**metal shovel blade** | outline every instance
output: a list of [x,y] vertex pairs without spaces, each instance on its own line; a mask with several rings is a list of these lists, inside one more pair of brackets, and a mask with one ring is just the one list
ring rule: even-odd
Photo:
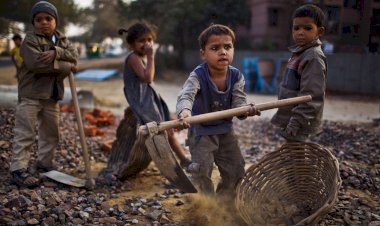
[[85,187],[86,181],[87,180],[80,179],[64,173],[55,170],[51,170],[53,171],[50,171],[42,174],[45,176],[51,179],[64,184],[69,185],[76,187]]
[[174,156],[173,152],[165,134],[166,133],[161,133],[150,137],[149,135],[146,139],[145,143],[148,151],[152,159],[163,176],[169,180],[173,185],[180,189],[184,192],[189,193],[197,193],[197,190],[182,169],[176,160]]

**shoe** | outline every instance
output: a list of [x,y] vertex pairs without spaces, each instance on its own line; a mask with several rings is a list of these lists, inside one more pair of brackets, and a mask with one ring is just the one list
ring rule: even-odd
[[36,170],[39,172],[48,172],[53,170],[57,170],[57,168],[54,164],[51,166],[44,166],[39,162],[37,162],[36,166]]
[[190,164],[192,163],[192,161],[186,158],[187,159],[185,159],[180,162],[181,167],[187,169]]
[[19,187],[20,188],[24,188],[24,187],[28,188],[32,188],[37,187],[40,183],[39,179],[33,176],[25,169],[22,169],[18,170],[11,172],[11,184],[13,184]]

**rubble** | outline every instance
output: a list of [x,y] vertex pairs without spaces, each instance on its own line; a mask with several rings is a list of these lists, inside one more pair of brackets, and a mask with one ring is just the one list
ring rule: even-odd
[[[192,204],[180,190],[171,188],[167,189],[165,181],[154,166],[145,170],[136,177],[130,180],[131,185],[115,184],[105,188],[97,188],[90,190],[71,187],[44,179],[43,185],[34,189],[22,189],[9,185],[9,162],[13,139],[14,113],[11,109],[0,109],[0,175],[0,225],[190,225],[177,214],[186,214],[186,208]],[[350,123],[325,121],[322,133],[312,138],[312,140],[331,149],[333,153],[339,160],[340,172],[343,183],[339,192],[337,204],[317,225],[380,225],[380,131],[379,124],[371,123]],[[236,133],[247,164],[254,164],[266,153],[276,150],[284,141],[267,119],[250,119],[242,121],[234,121]],[[84,177],[84,166],[79,139],[76,129],[75,115],[70,112],[62,112],[60,124],[61,138],[56,154],[58,170],[67,173],[80,177]],[[101,149],[105,143],[111,146],[115,133],[117,120],[115,117],[115,123],[101,127],[104,132],[102,136],[87,137],[87,143],[90,150],[92,163],[106,163],[109,153]],[[134,190],[133,183],[143,184],[147,190]],[[160,192],[148,193],[151,186],[160,186]],[[32,148],[32,164],[34,163],[37,146],[35,143]],[[232,211],[227,214],[236,215]],[[206,219],[210,216],[205,215]]]

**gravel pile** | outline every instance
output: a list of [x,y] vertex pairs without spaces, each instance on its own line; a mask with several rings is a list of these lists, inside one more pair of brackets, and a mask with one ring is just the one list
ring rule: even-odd
[[[181,218],[173,216],[173,210],[163,204],[166,200],[172,200],[176,209],[190,204],[182,193],[170,187],[163,179],[158,181],[162,187],[162,192],[152,195],[124,197],[120,194],[131,189],[126,181],[115,186],[99,188],[92,190],[80,189],[59,184],[44,178],[42,186],[32,190],[28,189],[22,189],[9,185],[9,163],[13,138],[14,115],[12,110],[0,108],[0,225],[189,225],[188,223],[172,220]],[[341,177],[343,181],[339,194],[337,203],[330,213],[321,221],[318,225],[380,225],[380,129],[378,124],[363,124],[332,122],[327,121],[324,125],[324,132],[311,140],[331,149],[334,155],[339,159]],[[247,163],[255,163],[266,153],[276,150],[285,141],[277,133],[267,120],[258,118],[241,121],[235,121],[236,132],[240,140],[241,148],[244,153]],[[79,177],[84,178],[84,167],[79,138],[76,131],[76,124],[73,113],[62,113],[61,118],[61,141],[56,154],[56,158],[60,171]],[[91,161],[107,163],[108,154],[101,150],[102,143],[113,138],[117,127],[104,128],[106,136],[86,138],[91,152]],[[146,170],[138,176],[142,177],[159,177],[159,172],[153,167]],[[34,161],[36,145],[34,145],[32,158]]]
[[[371,226],[380,225],[380,126],[378,122],[368,123],[353,123],[325,121],[323,127],[323,133],[312,138],[311,141],[318,143],[330,149],[339,161],[340,174],[342,181],[342,185],[339,192],[337,203],[330,213],[321,221],[319,225],[369,225]],[[256,163],[264,154],[278,149],[285,141],[278,134],[268,120],[251,120],[248,124],[247,121],[235,121],[235,129],[237,134],[240,138],[240,143],[245,155],[246,162]]]

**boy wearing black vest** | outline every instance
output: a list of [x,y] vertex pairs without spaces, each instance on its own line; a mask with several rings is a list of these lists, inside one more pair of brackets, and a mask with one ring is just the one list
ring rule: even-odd
[[[199,36],[200,51],[202,58],[205,62],[196,67],[190,74],[179,94],[176,107],[176,112],[179,119],[183,119],[192,115],[196,115],[238,107],[247,105],[246,95],[244,91],[244,78],[241,72],[230,65],[233,59],[235,36],[233,31],[226,26],[218,24],[214,24],[205,29]],[[229,196],[234,196],[235,187],[245,172],[244,167],[245,163],[239,147],[238,142],[233,130],[232,118],[221,120],[195,125],[184,125],[189,128],[188,143],[192,158],[192,162],[188,169],[192,176],[193,181],[200,192],[210,195],[215,193],[213,183],[211,178],[214,162],[218,167],[221,178],[216,190],[217,193]],[[241,119],[251,116],[260,114],[252,104],[249,112],[239,117]]]

